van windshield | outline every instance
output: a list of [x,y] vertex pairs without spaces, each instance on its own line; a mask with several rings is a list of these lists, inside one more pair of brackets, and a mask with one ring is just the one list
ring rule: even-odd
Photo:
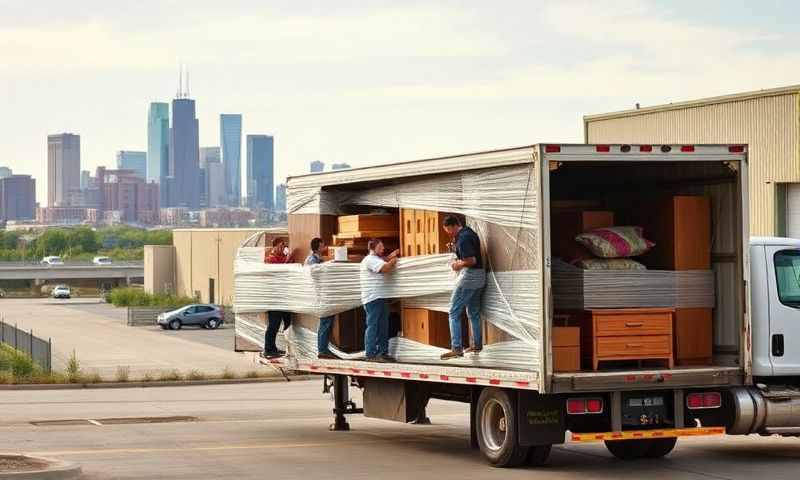
[[783,250],[775,253],[774,260],[779,300],[784,304],[791,307],[800,308],[800,250]]

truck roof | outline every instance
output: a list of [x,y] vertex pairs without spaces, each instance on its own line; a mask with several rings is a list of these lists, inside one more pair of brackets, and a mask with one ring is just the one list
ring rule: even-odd
[[760,237],[750,237],[750,243],[752,246],[759,245],[786,246],[795,246],[800,247],[800,239],[796,239],[783,237],[772,237],[764,236]]

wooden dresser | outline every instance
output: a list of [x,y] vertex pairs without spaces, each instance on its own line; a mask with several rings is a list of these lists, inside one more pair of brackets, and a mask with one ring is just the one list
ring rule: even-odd
[[628,309],[602,309],[590,310],[584,320],[581,331],[582,339],[581,344],[585,346],[583,355],[591,364],[593,370],[598,370],[599,363],[604,361],[635,360],[665,360],[669,368],[673,368],[673,325],[675,308],[630,308]]

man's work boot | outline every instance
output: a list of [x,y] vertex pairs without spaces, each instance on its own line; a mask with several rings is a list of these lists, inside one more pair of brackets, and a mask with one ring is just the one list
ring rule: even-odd
[[465,349],[464,353],[467,354],[468,354],[472,353],[477,355],[478,354],[482,351],[482,347],[470,347],[466,349]]
[[454,349],[441,355],[440,359],[443,360],[447,360],[460,357],[463,357],[463,350],[459,349]]

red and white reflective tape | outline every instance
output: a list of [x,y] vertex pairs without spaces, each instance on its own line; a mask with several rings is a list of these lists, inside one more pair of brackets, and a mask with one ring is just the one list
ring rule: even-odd
[[[485,377],[477,376],[457,376],[425,372],[418,372],[400,369],[386,370],[384,365],[365,365],[365,367],[339,366],[301,361],[294,366],[284,357],[273,359],[259,359],[262,364],[312,373],[329,374],[343,374],[352,376],[390,378],[404,379],[440,383],[450,383],[472,385],[501,386],[520,389],[537,390],[537,384],[528,380],[513,380],[493,377],[489,375]],[[492,373],[488,369],[486,373]]]

